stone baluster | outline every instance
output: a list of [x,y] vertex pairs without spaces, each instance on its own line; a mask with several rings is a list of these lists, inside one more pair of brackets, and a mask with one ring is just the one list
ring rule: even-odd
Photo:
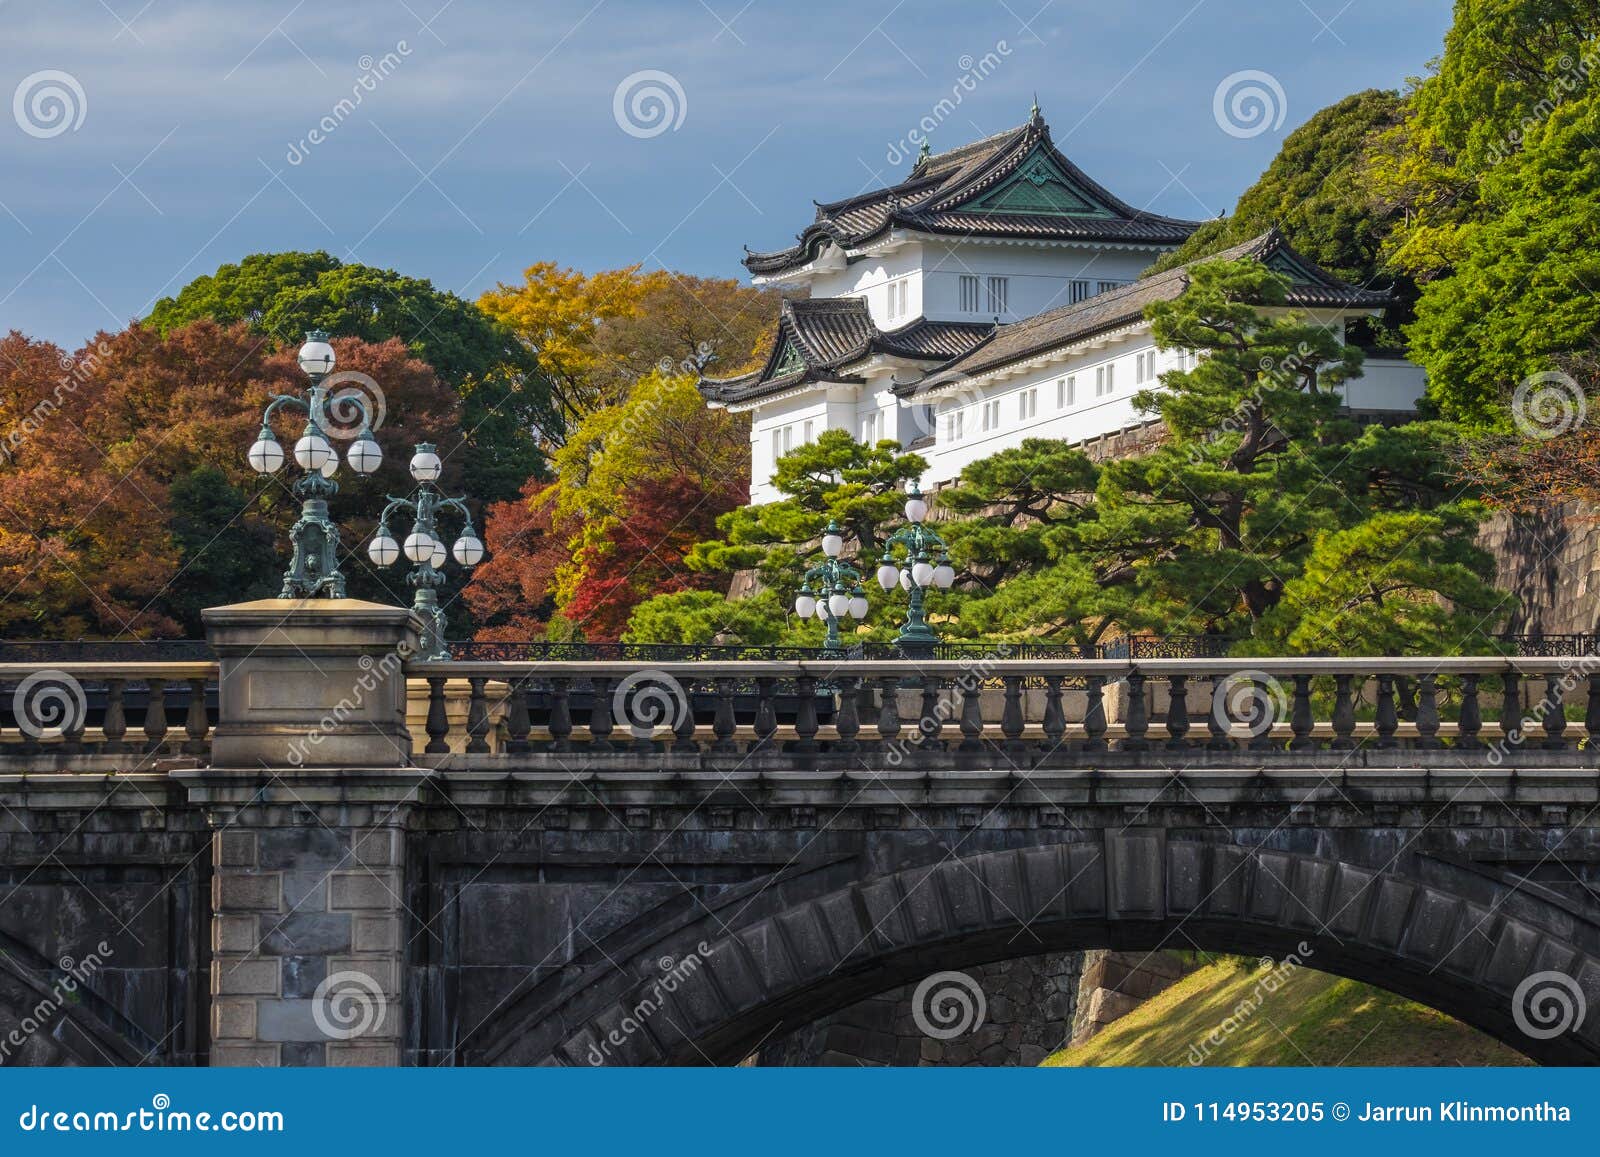
[[855,751],[859,746],[856,738],[860,729],[860,697],[858,691],[862,681],[858,676],[843,676],[838,679],[838,703],[835,719],[835,729],[837,736],[832,748],[838,751]]
[[796,678],[797,706],[795,724],[796,740],[793,750],[803,753],[812,753],[819,750],[820,746],[816,738],[820,728],[816,706],[817,680],[814,675],[801,675]]
[[1124,738],[1119,743],[1119,749],[1125,751],[1146,751],[1149,746],[1146,737],[1148,729],[1148,709],[1145,697],[1146,676],[1135,669],[1127,676],[1127,707]]
[[919,747],[929,750],[940,750],[944,747],[941,736],[944,720],[945,708],[940,698],[941,680],[938,676],[924,675],[921,679],[921,709],[918,727],[921,736]]
[[1335,677],[1335,702],[1332,712],[1331,721],[1334,737],[1330,746],[1335,750],[1353,750],[1357,745],[1354,735],[1356,722],[1355,707],[1355,676],[1338,673]]
[[525,753],[531,750],[529,736],[532,726],[528,703],[529,682],[525,677],[513,676],[509,678],[509,697],[506,715],[506,725],[507,741],[504,749],[509,753]]
[[209,731],[209,720],[206,699],[206,678],[201,677],[188,679],[189,697],[185,721],[186,740],[181,747],[185,754],[199,756],[207,751],[206,737]]
[[778,727],[774,698],[775,694],[775,680],[771,677],[757,677],[758,699],[754,722],[755,739],[751,747],[753,751],[768,748]]
[[1313,736],[1314,722],[1311,694],[1311,676],[1307,674],[1295,674],[1293,678],[1294,687],[1290,721],[1292,737],[1288,746],[1290,751],[1304,751],[1315,750],[1318,745]]
[[615,709],[612,700],[612,679],[602,676],[595,676],[590,680],[592,698],[589,725],[590,738],[589,750],[593,752],[608,752],[616,749],[610,739],[615,723],[614,715]]
[[489,714],[485,689],[487,681],[486,677],[472,676],[468,679],[470,691],[467,724],[468,741],[465,751],[470,754],[489,753],[490,747],[487,738],[489,727]]
[[714,680],[715,704],[712,726],[714,738],[712,748],[713,752],[728,753],[738,750],[734,737],[737,727],[734,705],[734,679],[727,677],[719,677]]
[[1277,719],[1277,710],[1281,688],[1275,679],[1268,677],[1252,681],[1250,692],[1250,713],[1249,726],[1251,737],[1246,746],[1248,750],[1262,752],[1275,750],[1276,746],[1273,732]]
[[1207,718],[1208,738],[1206,746],[1209,751],[1231,751],[1235,749],[1235,744],[1230,734],[1231,719],[1229,715],[1227,700],[1232,678],[1227,674],[1220,672],[1211,676],[1210,709]]
[[126,750],[124,739],[127,728],[124,701],[125,680],[121,678],[112,678],[107,681],[107,704],[102,726],[103,742],[100,750],[106,753],[120,753]]
[[1457,735],[1454,746],[1462,750],[1476,750],[1483,746],[1479,736],[1482,725],[1481,707],[1479,697],[1479,675],[1472,673],[1462,675],[1461,686],[1462,697],[1457,719]]
[[1429,673],[1420,675],[1417,680],[1417,698],[1415,724],[1418,735],[1416,746],[1420,749],[1430,750],[1443,747],[1438,735],[1440,722],[1438,709],[1436,675]]
[[169,728],[166,713],[165,697],[166,679],[147,679],[148,696],[143,728],[146,739],[144,749],[146,753],[160,754],[164,749]]
[[570,703],[571,679],[565,676],[556,676],[549,681],[550,707],[547,727],[550,735],[549,751],[566,752],[572,750],[571,736],[573,728]]
[[1187,702],[1187,677],[1183,675],[1171,675],[1168,680],[1169,702],[1165,720],[1165,727],[1168,737],[1165,745],[1168,750],[1184,750],[1189,746],[1186,736],[1191,727]]
[[682,691],[683,708],[674,721],[672,751],[683,753],[698,752],[699,748],[695,740],[697,725],[694,710],[695,695],[699,685],[696,680],[685,678],[679,681]]
[[978,752],[984,750],[982,736],[984,724],[981,705],[982,691],[981,680],[975,675],[968,673],[960,684],[961,700],[959,727],[962,737],[957,746],[959,752]]
[[1502,679],[1503,690],[1501,707],[1498,724],[1505,747],[1508,751],[1521,745],[1526,739],[1521,730],[1521,722],[1522,716],[1520,678],[1515,671],[1507,670]]
[[1394,676],[1389,674],[1379,674],[1375,724],[1377,737],[1375,746],[1379,749],[1392,749],[1399,746],[1396,734],[1398,727],[1398,719]]
[[1049,754],[1061,749],[1066,726],[1065,716],[1062,705],[1062,677],[1058,675],[1045,676],[1045,707],[1041,724],[1041,729],[1045,738],[1044,753]]
[[447,678],[442,676],[428,676],[429,692],[429,702],[425,725],[429,740],[425,748],[425,754],[444,754],[450,751],[447,739],[450,730],[446,702],[446,690]]
[[1089,675],[1086,681],[1086,707],[1084,721],[1085,738],[1082,745],[1082,751],[1094,753],[1107,751],[1106,737],[1107,727],[1104,700],[1104,690],[1105,678],[1100,675]]
[[893,742],[899,734],[902,728],[898,710],[898,679],[893,676],[883,676],[878,678],[879,690],[879,712],[876,726],[878,734],[885,744]]
[[1557,672],[1547,672],[1542,727],[1545,737],[1542,745],[1545,750],[1564,750],[1569,746],[1564,734],[1567,724],[1565,708],[1565,691],[1561,674]]
[[1017,675],[1003,676],[1004,700],[1001,721],[1001,730],[1004,737],[1004,749],[1010,756],[1019,757],[1025,752],[1025,745],[1021,739],[1025,725],[1023,707],[1023,678]]

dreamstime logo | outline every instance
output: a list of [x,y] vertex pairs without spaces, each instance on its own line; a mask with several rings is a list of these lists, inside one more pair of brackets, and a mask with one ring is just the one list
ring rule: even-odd
[[1213,116],[1218,126],[1228,135],[1241,139],[1249,139],[1282,126],[1287,114],[1287,99],[1281,83],[1271,74],[1260,70],[1248,69],[1235,72],[1223,78],[1213,94]]
[[974,58],[970,53],[961,55],[957,61],[960,74],[952,85],[949,97],[941,97],[909,132],[898,141],[889,144],[884,157],[889,164],[898,165],[917,152],[922,145],[929,143],[932,133],[962,105],[967,95],[976,92],[981,82],[990,76],[1013,51],[1005,39],[997,41],[995,47],[980,58]]
[[932,974],[919,983],[913,993],[913,1021],[920,1032],[933,1039],[948,1040],[977,1030],[985,1021],[987,1010],[986,998],[982,989],[970,975],[956,970]]
[[1575,979],[1560,971],[1544,971],[1527,976],[1515,989],[1512,999],[1512,1013],[1515,1024],[1525,1035],[1536,1040],[1548,1040],[1581,1027],[1586,1017],[1587,1009],[1585,995]]
[[320,424],[325,434],[333,440],[348,440],[356,437],[369,419],[372,431],[381,428],[386,412],[386,398],[377,381],[368,375],[357,371],[345,370],[328,375],[322,383],[328,394]]
[[378,982],[367,973],[356,970],[346,970],[329,974],[316,988],[313,995],[312,1017],[319,1031],[332,1040],[349,1040],[371,1032],[380,1024],[387,1006],[387,1000]]
[[688,714],[690,707],[685,691],[674,678],[658,670],[647,669],[632,674],[620,681],[613,694],[613,718],[616,723],[627,727],[636,739],[648,739],[661,729],[675,730]]
[[635,72],[624,78],[615,89],[613,99],[613,116],[618,126],[628,135],[641,139],[649,139],[680,128],[688,111],[685,91],[676,77],[664,71],[648,69]]
[[54,739],[82,730],[87,717],[87,700],[83,686],[71,675],[60,670],[48,669],[28,675],[16,688],[13,697],[13,711],[19,730],[35,739]]
[[1511,407],[1514,423],[1523,436],[1539,440],[1548,440],[1570,432],[1583,424],[1586,418],[1587,401],[1582,389],[1573,377],[1563,372],[1552,370],[1533,374],[1519,383],[1514,392]]
[[63,955],[58,962],[59,974],[46,995],[24,1013],[16,1024],[0,1042],[0,1061],[8,1061],[15,1051],[24,1048],[29,1038],[47,1026],[65,1004],[77,1004],[82,999],[78,994],[79,986],[86,986],[90,978],[99,971],[114,953],[106,941],[100,941],[95,949],[81,959]]
[[[957,373],[940,385],[938,399],[930,404],[912,404],[911,409],[911,426],[918,437],[936,437],[952,441],[978,430],[980,419],[979,407],[986,401],[985,390],[966,375]],[[941,425],[945,431],[940,434]]]
[[405,40],[399,40],[394,49],[376,60],[371,54],[363,54],[357,62],[360,73],[351,85],[350,96],[339,99],[323,117],[300,140],[290,142],[285,158],[290,165],[297,166],[304,162],[314,148],[328,139],[363,103],[367,94],[373,93],[382,81],[388,78],[413,51]]
[[1271,995],[1280,989],[1304,964],[1314,952],[1307,942],[1300,941],[1296,951],[1278,961],[1269,956],[1258,959],[1258,979],[1250,991],[1231,1008],[1225,1017],[1188,1050],[1186,1060],[1192,1066],[1202,1065],[1232,1035],[1249,1025]]
[[1228,731],[1236,720],[1245,724],[1251,737],[1256,737],[1268,732],[1276,722],[1288,716],[1287,696],[1282,684],[1275,678],[1261,671],[1245,670],[1231,675],[1216,689],[1213,700],[1213,716],[1220,727]]
[[60,70],[48,69],[30,74],[18,84],[13,97],[13,117],[19,128],[28,135],[40,139],[49,139],[80,128],[87,114],[87,96],[80,82],[71,74]]

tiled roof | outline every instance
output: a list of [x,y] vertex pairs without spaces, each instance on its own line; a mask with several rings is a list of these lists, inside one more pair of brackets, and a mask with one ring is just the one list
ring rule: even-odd
[[941,363],[965,353],[994,330],[991,322],[937,322],[918,319],[896,330],[880,331],[872,320],[865,300],[858,298],[784,300],[773,347],[763,368],[731,379],[702,378],[700,386],[703,396],[720,403],[750,401],[809,381],[858,382],[862,379],[847,373],[850,365],[875,354]]
[[816,220],[797,237],[798,244],[776,252],[747,254],[745,265],[754,274],[774,274],[806,264],[830,241],[844,248],[865,244],[895,228],[934,234],[1017,239],[1102,241],[1174,246],[1186,239],[1199,223],[1136,210],[1099,185],[1054,147],[1046,123],[1036,114],[1022,127],[943,153],[922,158],[904,182],[843,200],[817,204]]
[[[1137,281],[1123,287],[1015,323],[997,327],[990,339],[916,383],[897,389],[903,396],[913,396],[946,384],[1032,357],[1140,319],[1149,303],[1177,298],[1189,284],[1188,271],[1196,261]],[[1379,308],[1391,300],[1386,292],[1361,289],[1338,280],[1292,249],[1276,228],[1249,241],[1200,259],[1206,261],[1252,258],[1267,264],[1293,279],[1285,303],[1299,307]]]

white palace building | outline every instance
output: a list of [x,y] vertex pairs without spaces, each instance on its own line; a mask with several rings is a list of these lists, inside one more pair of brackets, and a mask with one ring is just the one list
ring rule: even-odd
[[[1184,241],[1199,224],[1136,210],[1096,183],[1055,148],[1037,108],[1024,126],[944,153],[922,156],[902,183],[817,207],[816,218],[789,249],[745,257],[755,284],[779,286],[785,295],[775,345],[761,368],[738,378],[701,380],[708,405],[752,414],[752,504],[781,498],[770,482],[777,457],[831,429],[844,429],[863,442],[892,439],[928,459],[925,490],[954,481],[967,464],[1037,436],[1083,445],[1148,426],[1152,417],[1133,408],[1133,395],[1191,355],[1156,348],[1143,307],[1179,295],[1188,284],[1184,267],[1139,280],[1140,271]],[[1381,313],[1389,296],[1343,283],[1298,255],[1275,230],[1215,256],[1259,259],[1292,279],[1288,305],[1343,332],[1346,320]],[[1346,406],[1375,420],[1412,411],[1424,385],[1422,369],[1392,353],[1372,351],[1361,376],[1345,386]]]

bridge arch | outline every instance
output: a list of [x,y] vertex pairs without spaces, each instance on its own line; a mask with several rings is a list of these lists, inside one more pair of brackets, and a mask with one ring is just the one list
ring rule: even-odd
[[[1600,1064],[1600,927],[1551,891],[1469,863],[1383,844],[1290,851],[1210,839],[1171,839],[1163,829],[1124,829],[1045,846],[993,852],[840,881],[837,867],[799,871],[728,893],[690,918],[629,929],[624,943],[608,943],[527,992],[457,1054],[465,1064],[685,1064],[737,1062],[775,1031],[797,1027],[872,995],[942,971],[1046,952],[1101,947],[1134,950],[1190,946],[1216,952],[1302,956],[1309,967],[1376,984],[1454,1016],[1543,1063]],[[1577,982],[1591,1011],[1574,1030],[1547,1040],[1534,1039],[1517,1027],[1513,1001],[1523,980],[1543,971],[1561,973]]]

